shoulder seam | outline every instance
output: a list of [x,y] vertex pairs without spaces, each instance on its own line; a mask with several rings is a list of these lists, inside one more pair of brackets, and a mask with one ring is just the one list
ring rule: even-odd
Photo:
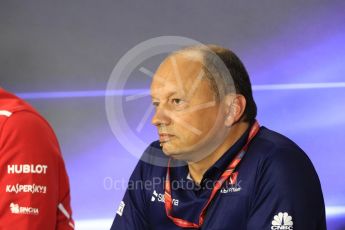
[[[35,110],[25,109],[24,110],[20,110],[12,112],[11,111],[11,115],[21,113],[29,113],[33,115],[43,122],[48,128],[49,130],[53,135],[56,142],[57,142],[59,151],[61,152],[60,146],[57,138],[55,133],[53,129],[47,120],[43,117],[37,112]],[[5,125],[10,118],[10,116],[8,116],[4,122],[0,127],[0,139],[1,141],[2,132]]]

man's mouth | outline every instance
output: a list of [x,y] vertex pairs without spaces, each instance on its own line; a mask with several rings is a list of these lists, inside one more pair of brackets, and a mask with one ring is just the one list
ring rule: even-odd
[[173,137],[174,137],[174,135],[166,133],[160,133],[159,136],[159,141],[162,143],[164,143],[168,141]]

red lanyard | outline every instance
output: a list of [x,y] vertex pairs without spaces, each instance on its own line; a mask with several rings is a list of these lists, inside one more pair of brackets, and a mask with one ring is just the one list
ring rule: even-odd
[[184,228],[200,228],[203,224],[207,208],[213,199],[216,194],[220,189],[225,181],[231,176],[234,171],[236,167],[240,162],[245,154],[247,149],[250,142],[258,132],[260,127],[256,120],[252,126],[246,143],[236,156],[234,160],[229,164],[227,168],[223,173],[220,178],[216,183],[207,202],[203,208],[199,217],[199,222],[198,224],[185,220],[178,218],[172,216],[172,207],[173,209],[172,200],[171,190],[170,175],[170,158],[169,160],[167,170],[165,185],[165,195],[164,193],[165,201],[165,208],[167,216],[178,226]]

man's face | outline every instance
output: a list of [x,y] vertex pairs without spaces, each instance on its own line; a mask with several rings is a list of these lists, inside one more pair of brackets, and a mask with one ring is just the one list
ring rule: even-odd
[[224,128],[224,120],[219,119],[218,115],[223,114],[221,104],[217,103],[215,93],[205,75],[201,62],[188,59],[179,54],[170,57],[161,64],[154,76],[151,86],[151,93],[153,104],[156,109],[152,122],[158,129],[159,137],[164,153],[169,156],[174,157],[175,159],[196,161],[196,156],[203,159],[201,151],[214,151],[214,146],[217,142],[215,140]]

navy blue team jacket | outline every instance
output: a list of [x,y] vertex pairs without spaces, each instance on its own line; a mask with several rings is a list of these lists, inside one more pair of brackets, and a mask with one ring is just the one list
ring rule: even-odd
[[[226,181],[208,207],[204,223],[200,229],[211,230],[262,230],[266,229],[281,230],[326,230],[325,209],[320,183],[317,174],[311,162],[304,152],[293,142],[280,134],[261,126],[258,133],[251,142],[245,156],[236,169],[238,174],[236,181]],[[167,168],[163,166],[157,166],[154,161],[159,159],[161,164],[162,160],[169,160],[162,151],[158,142],[153,142],[146,150],[143,155],[146,161],[139,161],[130,179],[127,190],[119,207],[114,221],[110,230],[176,230],[181,228],[175,225],[166,215],[164,204],[164,184]],[[213,183],[217,180],[228,165],[245,143],[249,132],[249,128],[243,135],[213,166],[208,169],[204,175],[200,185],[196,185],[191,179],[186,165],[171,168],[171,178],[173,205],[173,216],[187,220],[191,222],[198,223],[200,213],[211,192]]]

